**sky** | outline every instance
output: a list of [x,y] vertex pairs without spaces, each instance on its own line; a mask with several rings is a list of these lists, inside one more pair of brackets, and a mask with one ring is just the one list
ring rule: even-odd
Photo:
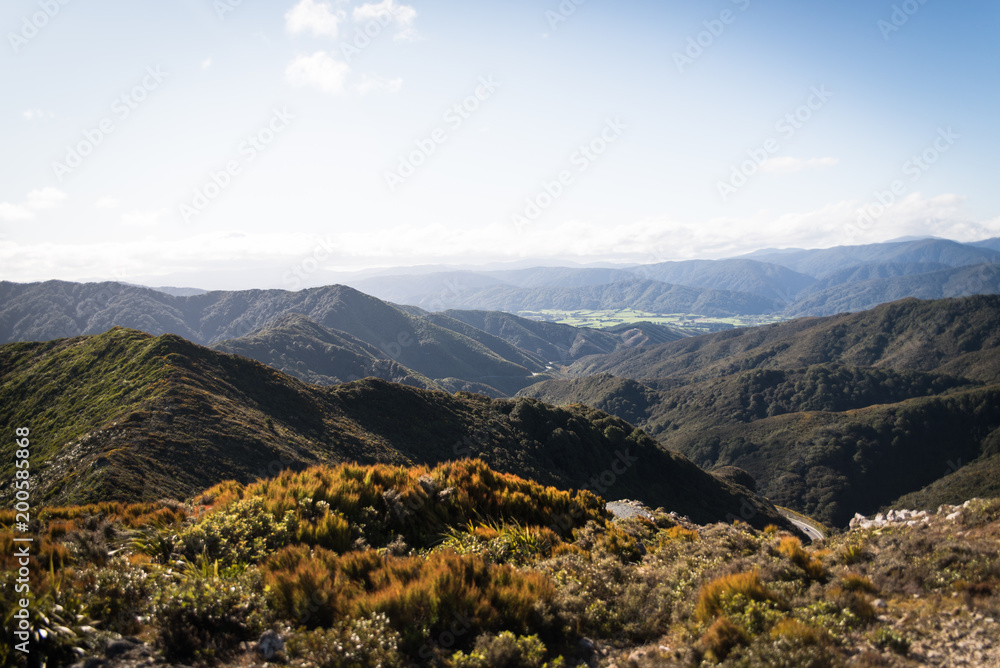
[[302,287],[345,272],[422,265],[643,263],[733,256],[768,247],[827,247],[926,235],[971,242],[1000,235],[1000,189],[996,184],[1000,99],[1000,4],[992,0],[714,0],[710,1],[568,0],[363,1],[355,0],[5,0],[0,18],[0,280],[113,280],[219,289]]

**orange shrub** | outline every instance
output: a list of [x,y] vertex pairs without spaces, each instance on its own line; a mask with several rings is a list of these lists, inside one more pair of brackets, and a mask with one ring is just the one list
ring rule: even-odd
[[748,572],[736,573],[717,578],[703,585],[700,589],[695,614],[698,621],[705,624],[710,622],[722,613],[724,604],[737,595],[743,595],[747,600],[760,601],[778,601],[777,597],[761,582],[758,570]]
[[803,547],[799,538],[792,536],[785,536],[780,539],[778,548],[778,552],[786,557],[795,564],[804,570],[811,579],[818,580],[825,580],[828,576],[827,570],[820,561],[809,554]]
[[550,623],[539,616],[539,609],[547,606],[555,596],[554,585],[545,575],[487,563],[477,556],[461,556],[444,551],[418,557],[383,557],[373,550],[338,555],[322,548],[309,549],[303,546],[289,546],[268,559],[264,567],[274,610],[295,625],[328,627],[349,617],[359,618],[376,613],[384,613],[402,637],[402,648],[409,653],[414,653],[427,638],[445,632],[458,621],[468,630],[467,638],[470,642],[479,632],[509,630],[519,634],[551,631]]

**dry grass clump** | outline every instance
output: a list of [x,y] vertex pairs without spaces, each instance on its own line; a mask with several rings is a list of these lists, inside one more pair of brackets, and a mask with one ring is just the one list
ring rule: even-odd
[[827,570],[820,560],[809,554],[803,547],[799,538],[792,536],[781,537],[778,547],[778,552],[786,557],[805,572],[809,578],[819,581],[825,581],[828,577]]
[[543,574],[516,570],[509,566],[491,564],[476,556],[437,552],[421,557],[384,557],[372,550],[341,555],[319,548],[289,546],[268,559],[264,566],[272,606],[279,616],[309,628],[328,627],[347,619],[382,612],[401,636],[401,649],[408,653],[416,652],[425,639],[445,632],[459,619],[472,637],[482,631],[553,632],[552,622],[542,612],[550,606],[555,595],[553,583]]
[[748,572],[736,573],[719,577],[703,585],[699,591],[695,614],[696,619],[703,624],[707,624],[723,613],[728,605],[741,598],[745,601],[770,602],[778,603],[779,599],[761,581],[759,571],[755,570]]
[[750,638],[744,630],[725,617],[717,618],[699,640],[698,644],[707,660],[718,663],[724,661],[736,646],[749,644]]
[[878,592],[878,588],[874,585],[870,579],[864,576],[853,573],[847,573],[841,578],[840,587],[846,591],[872,593],[873,594]]

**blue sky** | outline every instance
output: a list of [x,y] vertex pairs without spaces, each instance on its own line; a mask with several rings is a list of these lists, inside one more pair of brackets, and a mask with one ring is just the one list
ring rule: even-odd
[[317,266],[307,282],[321,283],[337,272],[389,266],[510,262],[642,262],[731,256],[763,247],[820,247],[927,234],[969,241],[1000,235],[1000,193],[996,181],[1000,4],[985,1],[723,0],[708,2],[579,1],[522,2],[181,0],[170,3],[66,0],[9,0],[0,11],[0,147],[0,279],[114,279],[218,288],[289,287],[289,268]]

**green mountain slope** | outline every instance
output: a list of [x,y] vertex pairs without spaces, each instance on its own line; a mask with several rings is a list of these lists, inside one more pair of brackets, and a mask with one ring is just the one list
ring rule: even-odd
[[671,343],[618,351],[604,357],[580,360],[569,368],[577,376],[602,373],[631,378],[672,378],[694,380],[718,377],[758,368],[791,369],[826,363],[942,373],[988,382],[1000,381],[1000,296],[975,296],[959,299],[924,301],[909,299],[883,305],[861,313],[802,319],[760,327],[740,329],[694,337]]
[[258,361],[309,383],[328,385],[357,380],[370,376],[425,389],[444,389],[432,380],[392,360],[387,353],[349,334],[328,329],[299,314],[288,314],[250,335],[214,344],[213,348],[222,352],[241,355]]
[[610,353],[619,348],[665,342],[685,338],[684,334],[672,328],[646,323],[638,323],[601,330],[575,327],[563,324],[533,320],[497,311],[449,310],[440,314],[463,322],[502,338],[523,350],[532,352],[545,361],[565,364],[589,355]]
[[[404,464],[434,464],[463,457],[478,457],[495,469],[563,488],[588,487],[603,496],[635,498],[706,521],[741,517],[757,525],[783,522],[774,508],[745,489],[709,475],[683,457],[664,451],[650,437],[619,419],[585,406],[555,408],[530,399],[494,400],[478,395],[449,395],[370,379],[329,387],[310,386],[257,362],[204,348],[173,335],[154,336],[117,327],[99,336],[0,346],[0,426],[7,431],[24,425],[31,429],[36,498],[45,503],[154,499],[166,496],[183,497],[227,478],[245,482],[289,468],[344,462]],[[0,475],[11,475],[13,441],[0,445]],[[12,490],[5,489],[0,496],[8,501]]]
[[726,259],[722,260],[700,260],[669,262],[640,266],[633,269],[636,274],[642,277],[667,283],[750,294],[783,302],[793,301],[795,296],[816,282],[813,277],[779,265],[745,259]]
[[989,439],[991,447],[983,447],[986,451],[994,454],[984,454],[968,463],[960,458],[948,460],[947,474],[918,491],[906,494],[895,500],[891,505],[897,508],[935,509],[944,504],[958,505],[971,498],[1000,498],[1000,456],[996,447],[1000,434],[994,432]]
[[800,293],[800,297],[805,295],[815,293],[833,287],[875,279],[880,279],[904,276],[910,276],[946,270],[950,266],[940,263],[924,263],[911,262],[907,263],[870,263],[851,266],[822,276],[811,285]]
[[937,263],[955,267],[1000,262],[1000,252],[985,246],[965,244],[943,239],[918,239],[920,240],[879,243],[853,246],[841,246],[825,249],[793,249],[777,251],[759,251],[743,257],[751,259],[777,264],[811,276],[820,277],[854,266],[872,263]]
[[863,280],[830,287],[809,294],[787,308],[785,313],[792,316],[827,315],[844,312],[855,312],[872,308],[880,304],[910,297],[922,299],[932,299],[969,296],[976,294],[1000,294],[1000,264],[981,264],[966,267],[952,268],[934,272]]
[[600,372],[570,380],[549,380],[524,389],[521,394],[556,404],[582,402],[621,417],[708,469],[733,465],[746,470],[757,479],[760,491],[779,503],[835,524],[844,524],[855,512],[870,513],[893,503],[927,506],[993,494],[1000,421],[1000,298],[991,296],[928,302],[905,300],[859,314],[798,321],[698,337],[643,349],[617,352],[602,359],[585,360],[570,367],[575,373]]
[[690,334],[679,329],[646,321],[640,321],[629,323],[623,323],[605,328],[601,331],[619,335],[626,347],[632,348],[644,345],[650,345],[670,342],[687,338]]
[[113,326],[124,326],[155,334],[172,333],[205,345],[243,337],[290,313],[298,313],[329,329],[344,332],[381,351],[385,357],[429,378],[459,378],[478,383],[488,378],[507,387],[507,393],[524,386],[524,379],[544,367],[522,351],[515,351],[504,340],[475,332],[475,339],[404,312],[380,300],[341,285],[293,292],[279,290],[226,292],[219,291],[189,296],[174,296],[149,289],[115,283],[83,284],[54,281],[30,284],[0,283],[0,341],[39,340],[103,332]]
[[780,309],[779,301],[749,294],[668,284],[649,280],[630,280],[605,285],[570,287],[521,288],[502,286],[487,287],[463,293],[456,298],[456,307],[517,313],[550,309],[563,310],[593,309],[598,310],[630,308],[655,313],[693,313],[722,317],[740,314],[757,314],[770,313]]
[[[971,462],[991,453],[991,444],[1000,437],[1000,385],[983,387],[952,377],[917,373],[820,365],[791,371],[760,370],[674,387],[679,381],[638,381],[602,375],[570,381],[546,381],[521,392],[555,404],[582,402],[618,416],[644,429],[668,448],[681,452],[706,469],[728,466],[741,467],[756,479],[759,491],[778,503],[836,525],[845,525],[855,512],[872,513],[906,493],[913,492],[946,475],[949,462]],[[992,487],[973,481],[966,485],[967,498],[988,495]]]

